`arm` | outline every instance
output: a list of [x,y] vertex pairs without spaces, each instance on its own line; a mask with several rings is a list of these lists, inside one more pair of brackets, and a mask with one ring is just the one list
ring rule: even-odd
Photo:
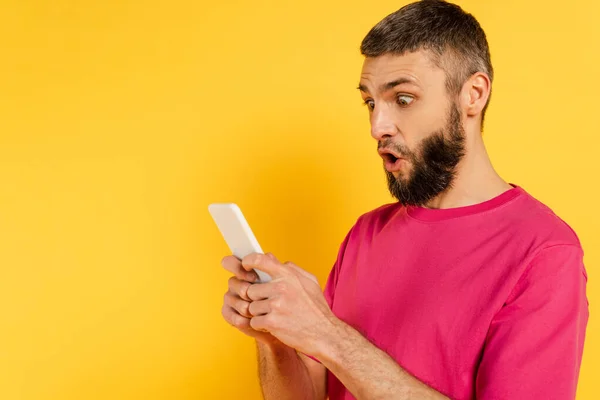
[[[280,264],[275,258],[257,254],[243,258],[242,263],[247,270],[254,268],[262,270],[274,278],[268,283],[252,285],[248,290],[247,295],[252,301],[249,307],[251,327],[257,331],[268,332],[288,346],[300,352],[316,357],[351,391],[354,396],[361,399],[446,399],[442,395],[410,375],[397,364],[392,358],[372,344],[355,330],[334,316],[314,277],[291,263]],[[295,369],[288,371],[296,379],[299,370]]]
[[[581,248],[576,245],[557,245],[540,251],[532,261],[491,323],[476,380],[477,400],[506,399],[575,399],[576,390],[589,312],[586,294],[586,274],[582,259],[583,255]],[[352,328],[340,321],[334,324],[333,337],[326,337],[317,356],[330,371],[335,374],[346,387],[360,399],[384,398],[389,399],[435,399],[444,397],[411,376],[399,366],[386,354],[372,345]]]
[[491,322],[476,379],[476,398],[481,400],[504,399],[547,399],[566,400],[575,398],[587,322],[589,314],[586,293],[586,275],[582,260],[583,253],[578,245],[556,245],[543,250],[537,254],[521,277],[503,306]]
[[257,341],[259,376],[264,400],[278,399],[303,400],[324,400],[326,396],[325,390],[326,376],[326,371],[324,366],[297,352],[293,349],[281,343],[265,344]]
[[344,385],[358,399],[418,399],[423,400],[446,399],[448,398],[426,385],[411,375],[398,365],[394,359],[371,343],[358,332],[343,322],[338,320],[330,335],[323,340],[321,349],[317,357]]
[[283,344],[269,333],[254,330],[250,325],[250,318],[249,307],[251,302],[247,294],[248,289],[257,278],[254,272],[248,272],[243,269],[240,260],[233,256],[227,256],[222,261],[223,267],[235,275],[228,280],[228,290],[225,294],[222,310],[222,315],[227,322],[245,334],[256,339],[259,369],[259,374],[263,396],[267,400],[277,399],[302,400],[325,400],[326,371],[324,366],[305,356],[297,353],[294,349]]

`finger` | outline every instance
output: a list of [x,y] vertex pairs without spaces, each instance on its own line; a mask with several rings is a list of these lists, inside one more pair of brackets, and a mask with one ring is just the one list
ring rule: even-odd
[[264,272],[271,276],[272,280],[280,276],[285,275],[285,269],[281,263],[273,256],[264,254],[256,253],[252,253],[242,259],[242,267],[248,271],[252,269],[256,269]]
[[269,252],[264,254],[275,261],[279,262],[279,261],[273,253]]
[[262,300],[260,301],[255,301],[251,302],[248,309],[249,313],[252,317],[257,316],[268,314],[271,310],[271,302],[268,300]]
[[249,324],[251,328],[257,331],[268,332],[269,332],[268,328],[270,325],[269,326],[270,319],[269,314],[265,315],[253,317],[249,320]]
[[246,281],[241,280],[234,276],[234,277],[229,278],[228,283],[228,288],[230,292],[234,293],[244,300],[249,301],[250,299],[247,294],[247,290],[252,284]]
[[252,316],[251,315],[248,310],[250,302],[244,300],[235,295],[230,292],[227,292],[224,297],[224,304],[234,309],[240,315],[248,318]]
[[224,269],[232,273],[239,279],[244,280],[250,282],[254,282],[258,280],[257,272],[245,270],[242,265],[242,262],[236,256],[231,255],[223,258],[221,264]]
[[246,293],[249,299],[253,301],[258,301],[270,298],[275,294],[277,289],[276,282],[271,281],[267,283],[256,283],[251,285],[248,289]]
[[247,318],[240,315],[233,309],[231,307],[224,305],[222,309],[222,314],[226,322],[235,327],[242,330],[250,328],[250,318]]

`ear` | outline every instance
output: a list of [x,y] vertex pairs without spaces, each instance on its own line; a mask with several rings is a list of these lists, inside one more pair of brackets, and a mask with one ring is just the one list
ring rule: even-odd
[[463,86],[461,98],[466,115],[469,117],[477,116],[482,112],[488,100],[491,89],[491,82],[487,74],[481,72],[477,72],[468,79]]

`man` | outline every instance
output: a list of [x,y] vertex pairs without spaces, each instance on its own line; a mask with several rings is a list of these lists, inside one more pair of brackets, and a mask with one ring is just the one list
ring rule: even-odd
[[[365,57],[359,88],[370,115],[371,130],[384,164],[390,192],[398,201],[362,215],[345,237],[323,294],[313,276],[291,263],[281,263],[271,254],[253,254],[240,261],[232,256],[223,258],[222,266],[233,273],[222,311],[226,321],[257,340],[261,384],[265,399],[443,399],[574,399],[588,315],[583,251],[575,233],[549,209],[518,186],[506,183],[493,169],[480,134],[491,91],[493,73],[486,36],[475,18],[455,5],[443,1],[425,0],[406,6],[382,20],[365,36],[360,49]],[[255,267],[273,277],[271,283],[256,283]]]

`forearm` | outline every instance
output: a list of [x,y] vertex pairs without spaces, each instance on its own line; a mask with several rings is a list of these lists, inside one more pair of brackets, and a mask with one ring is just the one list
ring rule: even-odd
[[277,344],[269,345],[257,342],[257,346],[260,381],[264,399],[269,400],[317,400],[313,384],[307,368],[294,349],[279,342]]
[[331,335],[331,340],[325,339],[321,353],[316,356],[343,384],[357,399],[366,400],[392,399],[397,400],[420,399],[431,400],[446,399],[448,398],[426,385],[411,375],[398,365],[394,359],[371,343],[358,332],[340,320],[335,326],[335,331]]

